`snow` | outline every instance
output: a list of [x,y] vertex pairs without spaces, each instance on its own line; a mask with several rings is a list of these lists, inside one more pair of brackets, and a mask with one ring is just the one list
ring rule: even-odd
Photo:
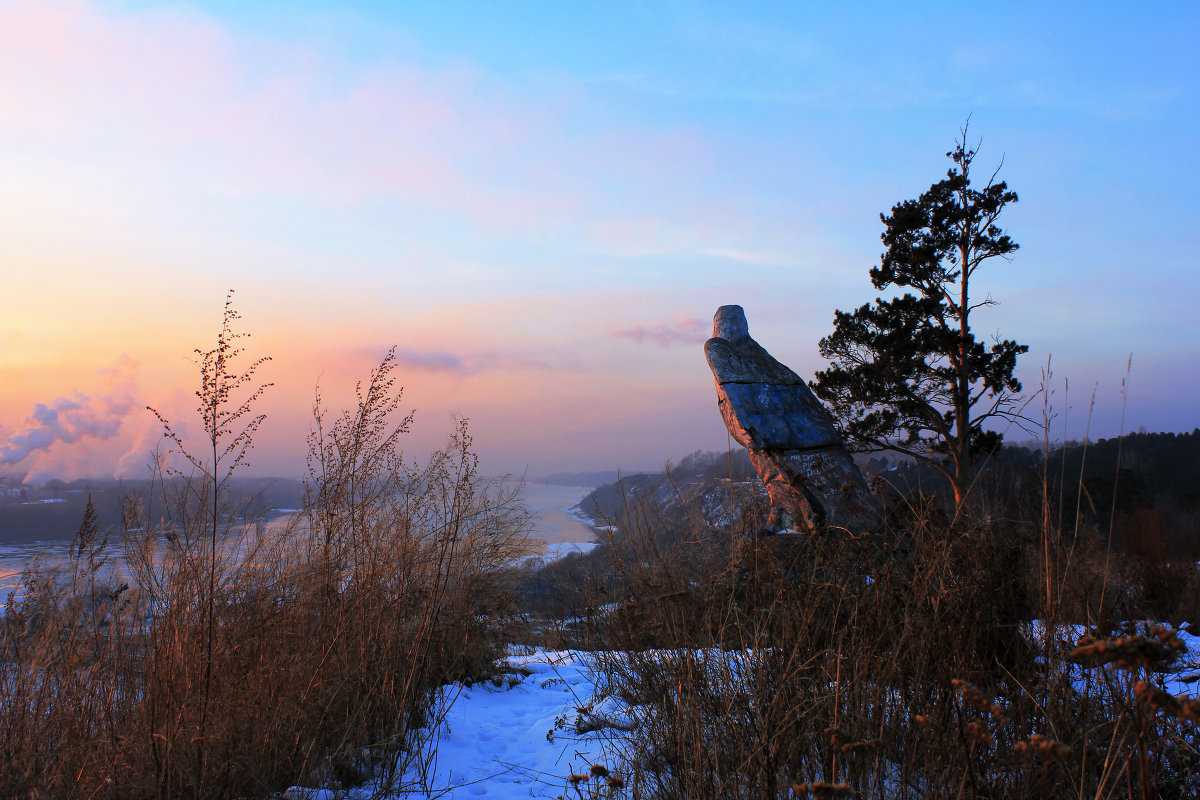
[[[474,798],[556,798],[567,794],[568,776],[588,773],[593,764],[606,764],[606,746],[613,740],[615,723],[635,724],[628,711],[610,698],[594,698],[596,686],[583,654],[537,651],[530,655],[509,656],[508,663],[517,670],[508,679],[466,687],[458,684],[444,689],[449,706],[425,748],[425,772],[412,765],[400,785],[411,787],[383,792],[373,782],[349,791],[315,790],[294,787],[285,793],[287,800],[333,800],[337,798],[394,798],[398,800]],[[580,708],[601,712],[599,721]]]
[[[1128,632],[1153,638],[1155,631],[1163,629],[1173,630],[1184,647],[1179,660],[1164,672],[1153,674],[1153,680],[1172,695],[1187,695],[1200,698],[1200,637],[1192,632],[1190,623],[1184,622],[1177,626],[1148,620],[1126,624]],[[1081,693],[1087,693],[1095,674],[1094,670],[1101,669],[1117,674],[1122,671],[1114,666],[1090,667],[1080,664],[1068,664],[1074,685]],[[1075,642],[1088,633],[1085,626],[1077,624],[1060,625],[1057,632],[1060,639],[1068,644]],[[1043,620],[1034,620],[1027,624],[1027,635],[1034,641],[1041,641],[1046,634]],[[1044,659],[1039,656],[1036,661],[1043,663]]]
[[564,513],[569,517],[589,526],[596,522],[595,515],[587,513],[578,503],[576,505],[563,509]]
[[[619,768],[618,751],[629,731],[635,730],[648,711],[599,692],[589,654],[560,651],[536,651],[506,659],[512,672],[487,683],[447,686],[441,698],[442,716],[427,734],[420,757],[408,766],[401,779],[389,787],[373,781],[351,790],[309,789],[294,787],[284,794],[287,800],[419,800],[467,798],[553,798],[577,796],[568,786],[569,776],[587,775],[595,764]],[[1180,674],[1195,668],[1200,639],[1186,631],[1180,634],[1189,652],[1173,673],[1160,677],[1170,692],[1197,694],[1197,677]],[[739,675],[753,651],[717,651],[695,650],[684,655],[698,660],[703,667]],[[642,656],[669,658],[681,655],[665,651]]]
[[598,544],[595,542],[560,542],[547,545],[545,554],[542,558],[543,561],[548,562],[557,560],[563,558],[572,553],[584,554],[595,548]]

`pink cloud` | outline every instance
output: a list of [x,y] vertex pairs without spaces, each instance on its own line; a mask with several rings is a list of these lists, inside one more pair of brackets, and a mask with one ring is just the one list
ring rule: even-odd
[[[460,354],[443,349],[433,348],[422,349],[407,347],[396,347],[394,354],[395,361],[402,374],[413,372],[422,373],[439,373],[460,376],[470,376],[493,372],[542,371],[556,369],[545,361],[518,354],[493,350],[471,351]],[[353,361],[376,363],[383,357],[378,348],[357,348],[353,354]]]
[[665,347],[675,344],[693,345],[707,340],[709,333],[709,325],[700,319],[679,315],[670,323],[661,323],[650,325],[637,324],[623,328],[613,327],[611,332],[614,337],[629,339],[639,344],[650,342]]
[[108,152],[152,166],[183,160],[197,170],[216,167],[216,177],[260,189],[318,197],[325,202],[354,203],[377,197],[394,197],[444,209],[484,212],[492,219],[519,219],[556,202],[544,187],[518,191],[481,182],[468,169],[476,152],[500,150],[523,135],[528,113],[515,102],[499,99],[481,76],[462,69],[431,71],[391,62],[357,70],[339,87],[326,77],[346,72],[304,47],[240,39],[203,14],[175,9],[133,14],[110,14],[89,3],[18,2],[0,9],[0,124],[45,143],[89,147],[101,136]]
[[421,208],[471,216],[476,222],[500,228],[539,225],[577,211],[581,203],[610,204],[614,198],[596,193],[594,176],[626,189],[621,196],[647,197],[660,205],[671,192],[688,197],[707,148],[697,135],[684,131],[612,127],[568,133],[563,117],[570,103],[559,96],[517,97],[483,73],[467,68],[428,69],[393,60],[348,68],[302,45],[266,41],[233,32],[202,12],[178,8],[117,13],[88,2],[17,2],[0,7],[0,127],[59,152],[82,149],[90,160],[100,157],[116,161],[129,174],[169,180],[181,171],[211,189],[239,194],[267,192],[346,205],[389,198]]

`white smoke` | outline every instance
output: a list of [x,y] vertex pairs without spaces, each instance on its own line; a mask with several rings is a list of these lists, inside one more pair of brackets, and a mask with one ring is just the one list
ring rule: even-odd
[[[146,410],[129,418],[124,427],[124,440],[129,443],[112,470],[113,477],[145,477],[147,468],[152,464],[154,454],[164,442],[162,423]],[[165,393],[149,398],[149,405],[164,412],[188,407],[190,398],[187,392],[179,388],[174,388]],[[186,442],[191,432],[187,419],[172,419],[171,426]]]
[[0,466],[17,464],[35,453],[46,451],[57,443],[72,444],[88,438],[104,440],[117,435],[123,420],[135,406],[133,396],[136,386],[137,362],[123,354],[114,368],[105,371],[105,379],[99,393],[86,395],[76,392],[73,397],[56,399],[50,403],[37,403],[19,428],[0,444]]

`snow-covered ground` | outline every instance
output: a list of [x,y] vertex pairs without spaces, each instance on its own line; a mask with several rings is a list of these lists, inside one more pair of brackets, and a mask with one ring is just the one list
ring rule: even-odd
[[[630,708],[614,697],[600,696],[585,653],[539,652],[508,657],[514,673],[493,683],[446,687],[443,699],[444,715],[429,733],[423,752],[424,765],[411,764],[402,778],[385,787],[374,781],[348,791],[292,789],[285,794],[288,800],[429,800],[433,798],[561,798],[588,797],[586,789],[602,781],[592,773],[594,765],[617,768],[617,753],[625,732],[636,727],[641,709]],[[1185,675],[1196,670],[1200,638],[1181,630],[1180,637],[1187,646],[1188,653],[1170,674],[1160,676],[1168,692],[1198,694],[1200,675]],[[752,651],[698,651],[691,654],[709,667],[736,673]],[[569,777],[590,775],[580,793],[570,788]]]
[[[1154,675],[1154,681],[1159,682],[1164,690],[1175,695],[1200,696],[1200,638],[1187,621],[1178,626],[1153,621],[1143,621],[1127,625],[1127,633],[1143,636],[1153,640],[1157,631],[1170,630],[1175,632],[1175,636],[1183,645],[1175,663],[1163,671]],[[1095,678],[1097,666],[1086,668],[1081,664],[1070,664],[1074,684],[1080,692],[1088,692],[1089,680]],[[1057,636],[1069,647],[1088,633],[1083,625],[1074,624],[1061,626]],[[1042,620],[1034,620],[1028,624],[1027,635],[1034,641],[1040,641],[1045,634]],[[1114,671],[1114,667],[1105,667],[1109,671]],[[1037,661],[1044,664],[1043,659],[1039,657]]]
[[[593,702],[595,684],[582,657],[564,652],[539,652],[509,657],[509,663],[519,671],[498,684],[455,685],[446,689],[449,708],[426,746],[424,770],[413,764],[394,788],[384,788],[373,782],[349,791],[291,789],[284,795],[290,800],[341,800],[443,798],[543,798],[574,797],[567,787],[570,775],[587,775],[595,764],[607,765],[606,746],[618,729],[603,724],[599,730],[584,733],[612,700]],[[618,708],[609,711],[618,726],[626,719]]]

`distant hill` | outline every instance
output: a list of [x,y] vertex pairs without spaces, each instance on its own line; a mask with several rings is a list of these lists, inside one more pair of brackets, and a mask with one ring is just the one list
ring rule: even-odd
[[602,471],[561,472],[545,476],[530,478],[532,482],[551,485],[577,487],[595,487],[616,481],[619,475],[618,470],[604,470]]
[[739,448],[728,452],[696,451],[684,457],[667,471],[655,473],[642,473],[626,474],[600,485],[578,503],[580,512],[594,519],[617,519],[621,517],[627,500],[641,492],[654,493],[660,501],[669,504],[673,496],[703,487],[712,488],[731,478],[735,481],[758,480],[745,449]]
[[[1106,532],[1110,518],[1116,520],[1116,544],[1136,545],[1145,535],[1147,514],[1154,513],[1173,553],[1200,551],[1200,463],[1200,428],[1188,433],[1138,433],[1086,443],[1071,442],[1051,448],[1047,459],[1041,448],[1006,445],[983,462],[971,493],[992,507],[1016,514],[1019,509],[1040,508],[1044,476],[1055,516],[1073,530],[1078,526],[1068,521],[1079,508],[1080,520]],[[579,503],[580,512],[597,519],[619,519],[630,499],[650,492],[663,504],[688,491],[706,491],[728,480],[758,482],[745,451],[740,448],[730,453],[692,453],[667,473],[627,475],[599,485]],[[946,479],[933,467],[890,453],[858,454],[855,459],[869,479],[878,477],[889,503],[918,492],[952,502],[953,494]]]
[[582,514],[594,520],[614,519],[619,517],[625,498],[647,488],[656,488],[665,483],[663,474],[638,473],[631,475],[622,476],[597,487],[582,499],[576,506]]

